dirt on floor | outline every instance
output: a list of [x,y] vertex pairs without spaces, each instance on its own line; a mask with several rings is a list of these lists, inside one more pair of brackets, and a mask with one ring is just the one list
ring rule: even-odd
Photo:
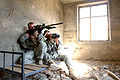
[[[73,76],[69,75],[63,70],[59,68],[59,67],[55,65],[51,65],[50,67],[45,70],[41,72],[28,77],[27,78],[26,80],[116,80],[113,77],[109,76],[106,72],[106,70],[108,70],[115,74],[119,79],[120,77],[120,62],[118,61],[87,61],[79,60],[76,60],[72,61],[73,74],[74,76],[76,78],[73,78]],[[14,76],[8,73],[4,73],[4,76],[3,73],[1,73],[0,76],[0,80],[21,80],[19,76]]]

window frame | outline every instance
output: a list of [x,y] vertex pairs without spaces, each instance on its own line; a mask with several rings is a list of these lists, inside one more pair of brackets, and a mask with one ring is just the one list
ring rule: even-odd
[[[97,41],[98,42],[98,41],[111,41],[110,13],[109,13],[109,1],[108,0],[105,0],[105,1],[97,1],[97,2],[85,3],[85,4],[79,4],[79,5],[77,5],[77,41],[79,41],[79,42],[86,42],[86,41],[88,42],[88,41]],[[107,5],[107,15],[104,15],[104,16],[107,16],[108,26],[107,28],[108,28],[108,40],[92,40],[91,38],[90,40],[80,40],[80,8],[83,8],[83,7],[90,7],[90,17],[89,18],[91,18],[91,8],[92,6],[103,5],[103,4],[106,4]],[[91,21],[90,21],[90,27],[91,27]],[[94,17],[98,17],[98,16],[94,16]],[[90,33],[91,36],[91,33]],[[91,19],[90,19],[91,20]]]

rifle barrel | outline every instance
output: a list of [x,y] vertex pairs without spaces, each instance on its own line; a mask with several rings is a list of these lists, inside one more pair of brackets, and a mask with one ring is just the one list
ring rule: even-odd
[[63,22],[59,23],[58,23],[47,25],[45,26],[51,26],[63,24]]

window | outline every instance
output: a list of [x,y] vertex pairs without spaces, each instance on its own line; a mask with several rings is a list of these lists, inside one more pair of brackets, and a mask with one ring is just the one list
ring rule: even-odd
[[110,37],[109,32],[110,34],[109,28],[110,30],[109,25],[109,20],[108,9],[108,5],[106,1],[102,2],[97,2],[99,3],[95,2],[97,3],[93,2],[95,3],[86,4],[78,6],[78,40],[83,41],[101,41],[110,40]]

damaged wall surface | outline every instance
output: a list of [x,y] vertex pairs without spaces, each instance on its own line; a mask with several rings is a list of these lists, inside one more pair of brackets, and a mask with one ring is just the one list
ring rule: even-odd
[[[63,22],[63,4],[58,0],[27,0],[0,0],[0,50],[4,50],[11,51],[12,47],[12,45],[15,46],[16,50],[17,51],[21,51],[18,44],[17,45],[17,40],[19,37],[24,31],[25,28],[26,30],[26,27],[29,21],[32,21],[36,23],[37,24],[45,23],[47,26],[47,24],[51,24],[61,22]],[[50,31],[55,32],[56,32],[61,35],[60,40],[63,41],[63,36],[62,38],[63,30],[63,25],[58,25],[60,26],[56,26],[57,28],[53,30]],[[10,56],[6,56],[7,60],[8,59],[10,60],[7,62],[8,64],[11,59]],[[2,60],[2,56],[0,56],[0,61]]]
[[77,41],[77,15],[76,17],[77,13],[77,6],[79,3],[68,4],[64,5],[64,24],[65,22],[64,27],[64,45],[67,46],[72,46],[72,47],[74,50],[73,59],[77,59],[92,60],[120,60],[120,33],[119,35],[120,31],[120,13],[119,15],[120,11],[120,1],[118,0],[109,0],[110,19],[111,33],[111,41],[98,41],[97,43],[97,41],[80,42]]

